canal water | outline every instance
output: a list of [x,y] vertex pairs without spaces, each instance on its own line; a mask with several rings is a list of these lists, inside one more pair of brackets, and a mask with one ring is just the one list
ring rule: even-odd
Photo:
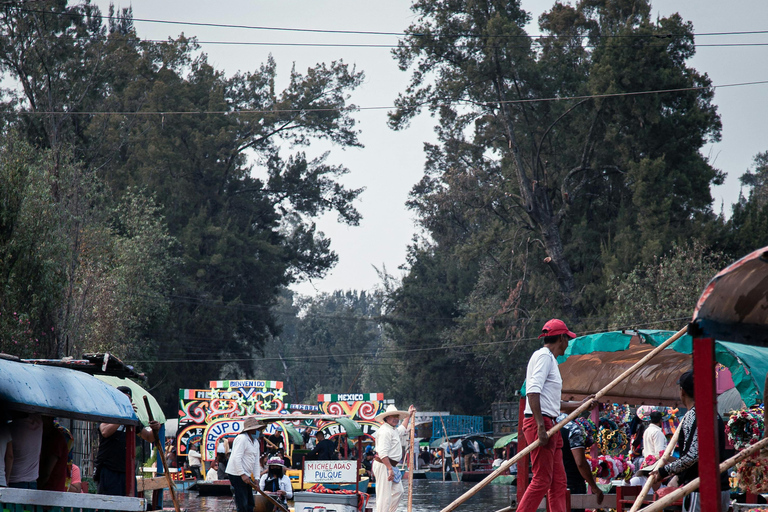
[[[413,512],[438,512],[474,485],[466,482],[446,482],[430,480],[414,480],[413,507]],[[508,485],[488,485],[479,492],[457,510],[471,512],[479,511],[492,512],[508,506],[515,494],[515,487]],[[180,500],[180,508],[189,512],[231,512],[235,510],[233,497],[199,497],[197,491],[178,492]],[[407,507],[407,486],[397,512],[405,512]],[[167,490],[164,497],[164,505],[166,509],[173,506]],[[375,507],[375,497],[373,495],[368,507]]]

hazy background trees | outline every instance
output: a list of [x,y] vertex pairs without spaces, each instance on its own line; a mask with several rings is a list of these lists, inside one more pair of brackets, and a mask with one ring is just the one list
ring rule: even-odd
[[[726,262],[768,243],[768,153],[760,153],[742,178],[743,194],[728,216],[713,210],[711,189],[723,176],[700,152],[706,142],[718,139],[721,127],[708,77],[687,65],[694,52],[693,26],[678,16],[653,19],[649,1],[585,0],[569,5],[557,3],[538,20],[543,38],[531,39],[524,28],[530,17],[520,2],[415,0],[415,18],[393,55],[411,79],[390,116],[391,127],[399,130],[423,108],[435,115],[437,143],[425,145],[425,174],[412,190],[408,205],[420,222],[400,278],[385,275],[380,289],[297,297],[286,289],[294,281],[319,278],[337,262],[328,239],[314,226],[316,216],[335,211],[340,222],[355,226],[361,219],[353,203],[362,191],[343,187],[338,179],[350,170],[303,153],[314,140],[329,140],[337,147],[360,147],[349,93],[363,82],[363,73],[340,61],[291,71],[287,88],[275,90],[278,65],[273,59],[229,77],[210,64],[193,39],[182,36],[162,42],[143,41],[132,24],[130,8],[107,21],[93,5],[46,0],[7,2],[0,14],[0,71],[6,85],[0,104],[0,350],[27,357],[55,357],[107,350],[149,372],[151,386],[170,414],[176,409],[177,389],[205,386],[209,380],[239,377],[284,380],[291,401],[314,401],[318,392],[383,392],[396,399],[456,413],[486,413],[492,401],[511,398],[520,385],[542,323],[557,315],[578,332],[627,327],[680,328],[705,282]],[[686,91],[643,94],[668,88]]]

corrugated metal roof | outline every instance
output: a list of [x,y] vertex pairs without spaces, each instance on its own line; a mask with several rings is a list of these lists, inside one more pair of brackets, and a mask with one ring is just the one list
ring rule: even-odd
[[138,420],[128,397],[114,388],[83,372],[55,367],[46,367],[0,358],[0,401],[10,409],[91,421],[99,421],[138,425]]

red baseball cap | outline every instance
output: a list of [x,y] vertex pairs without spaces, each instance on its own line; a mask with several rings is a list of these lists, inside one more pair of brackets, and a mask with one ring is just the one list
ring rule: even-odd
[[547,336],[553,336],[565,334],[569,336],[572,339],[577,337],[573,332],[569,330],[565,323],[561,320],[557,319],[552,319],[545,323],[542,329],[542,334],[537,337],[541,338]]

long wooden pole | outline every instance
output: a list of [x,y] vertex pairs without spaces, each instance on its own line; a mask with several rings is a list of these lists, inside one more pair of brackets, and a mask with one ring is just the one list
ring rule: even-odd
[[[449,440],[447,430],[442,416],[439,416],[444,434],[445,439],[448,444],[448,450],[450,450],[452,455],[452,467],[457,475],[458,477],[458,471],[460,468],[460,462],[457,467],[455,458],[453,457],[453,453],[452,446]],[[447,460],[447,451],[444,455],[444,460]],[[443,471],[443,482],[445,479],[445,471]],[[460,477],[458,480],[461,481]],[[445,464],[442,466],[445,467]]]
[[[654,512],[663,508],[677,500],[695,491],[700,486],[700,478],[697,478],[644,508],[639,512]],[[755,452],[768,446],[768,438],[764,438],[758,442],[746,448],[734,456],[722,462],[719,466],[719,472],[721,473],[740,462]]]
[[[160,444],[158,434],[153,429],[153,443],[161,460],[171,496],[173,504],[174,504],[175,512],[180,512],[180,508],[174,482],[172,480],[165,456],[164,449]],[[154,421],[153,415],[147,395],[143,395],[143,399],[149,420]]]
[[249,483],[253,489],[263,496],[271,502],[277,507],[284,512],[290,512],[286,507],[276,500],[271,496],[260,489],[259,483],[254,482],[253,477],[249,478]]
[[[645,365],[648,361],[658,354],[687,332],[687,325],[650,352],[631,367],[625,371],[602,389],[590,400],[586,401],[559,423],[555,425],[547,432],[547,436],[552,436],[566,424],[577,417],[610,391],[614,387],[638,369]],[[512,459],[505,462],[498,468],[450,504],[441,510],[441,512],[450,512],[469,499],[516,463],[523,457],[539,446],[541,442],[537,439],[516,454]]]
[[[662,457],[649,469],[651,472],[661,467],[672,453],[677,443],[683,426],[679,425],[667,446]],[[655,475],[653,476],[649,476],[640,493],[637,497],[630,510],[630,512],[637,512],[651,487],[655,481]]]
[[410,442],[409,440],[410,448],[408,484],[409,482],[407,505],[407,512],[412,512],[413,493],[414,461],[414,457],[415,453],[414,449],[415,439],[415,411],[412,410],[410,414],[409,420]]

